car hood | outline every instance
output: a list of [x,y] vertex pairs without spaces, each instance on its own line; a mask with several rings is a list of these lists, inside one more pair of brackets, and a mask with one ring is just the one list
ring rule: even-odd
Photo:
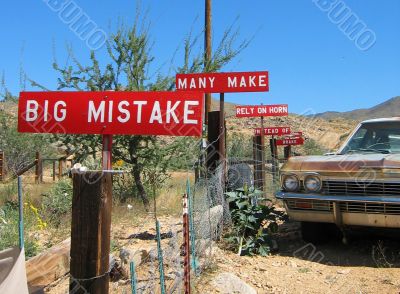
[[377,154],[353,154],[335,155],[313,156],[307,156],[291,157],[281,169],[283,171],[321,172],[331,172],[335,173],[340,172],[358,172],[361,170],[375,170],[379,171],[390,170],[397,170],[400,174],[400,154]]

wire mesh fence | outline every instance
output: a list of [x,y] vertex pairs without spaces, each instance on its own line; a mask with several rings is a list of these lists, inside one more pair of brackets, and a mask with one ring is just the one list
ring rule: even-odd
[[[180,188],[174,188],[167,191],[167,197],[157,200],[157,212],[161,213],[157,216],[160,226],[159,245],[157,241],[155,210],[148,214],[140,204],[130,208],[128,202],[118,209],[124,209],[123,213],[114,211],[111,248],[112,254],[111,258],[114,272],[110,269],[111,275],[110,293],[132,293],[130,265],[133,261],[136,280],[135,287],[137,293],[184,293],[184,274],[183,222],[179,212],[182,193],[186,190],[186,184],[188,177],[193,177],[192,162],[188,163],[187,176],[180,178]],[[189,195],[190,233],[191,246],[190,250],[192,277],[192,286],[204,272],[215,265],[215,249],[224,232],[231,226],[231,217],[228,204],[224,196],[225,189],[232,190],[242,187],[246,184],[253,186],[261,185],[260,179],[255,179],[254,174],[255,165],[262,164],[262,161],[246,158],[235,157],[227,159],[225,164],[219,164],[212,173],[205,173],[194,182],[193,179]],[[36,228],[41,224],[42,228],[35,233],[33,229],[28,233],[30,238],[34,238],[35,244],[40,243],[40,252],[53,245],[55,241],[48,238],[50,229],[43,229],[45,217],[51,213],[47,207],[36,205],[42,201],[37,198],[27,197],[26,211],[30,216],[31,228]],[[24,177],[24,191],[30,194],[51,195],[57,192],[57,200],[67,198],[64,191],[61,182],[69,182],[68,178],[60,181],[56,180],[57,191],[43,185],[36,186],[34,182],[34,175],[28,174]],[[270,197],[277,188],[277,183],[273,181],[274,175],[268,156],[268,149],[264,146],[265,160],[265,177],[263,182],[265,195]],[[71,278],[67,272],[47,287],[47,293],[66,293]],[[59,234],[57,242],[68,236],[70,220],[62,217],[59,221],[64,235]],[[172,215],[168,215],[168,209],[163,210],[170,200],[173,206],[179,208]],[[53,183],[53,166],[48,164],[48,182]],[[68,207],[68,202],[51,203],[52,208]],[[4,231],[5,226],[3,222],[0,226],[0,236]],[[5,220],[9,217],[0,211],[0,217]],[[204,158],[205,147],[198,156]],[[37,247],[32,252],[32,256],[39,252]],[[6,186],[11,189],[16,191],[14,185]],[[119,277],[115,272],[115,268],[120,272]],[[55,234],[56,228],[50,234]],[[164,276],[159,276],[162,271]]]

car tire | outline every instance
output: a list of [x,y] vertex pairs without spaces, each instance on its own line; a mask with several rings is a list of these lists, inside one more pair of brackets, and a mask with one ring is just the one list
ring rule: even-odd
[[328,242],[331,236],[330,237],[331,229],[331,224],[326,223],[306,222],[301,222],[301,229],[302,239],[306,242],[312,243],[315,244],[322,244]]

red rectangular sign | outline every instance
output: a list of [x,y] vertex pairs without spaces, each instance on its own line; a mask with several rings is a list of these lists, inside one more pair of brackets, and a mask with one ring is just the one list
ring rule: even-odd
[[283,138],[285,139],[280,139],[276,140],[276,144],[279,146],[292,145],[303,145],[304,143],[304,139],[302,138]]
[[94,134],[146,135],[197,136],[202,136],[202,125],[204,94],[199,92],[107,92],[20,92],[18,115],[18,132],[43,133]]
[[301,132],[293,132],[287,135],[289,137],[302,137],[303,133]]
[[[269,135],[274,135],[278,136],[287,135],[291,133],[290,127],[268,127],[264,128],[264,135],[268,136]],[[261,135],[261,128],[257,128],[254,130],[254,134],[257,135]]]
[[288,105],[286,104],[280,104],[278,105],[270,105],[248,106],[236,106],[236,117],[250,117],[271,116],[287,116],[288,114]]
[[241,92],[264,92],[269,91],[268,71],[258,71],[254,72],[241,72],[219,73],[205,73],[183,74],[176,74],[176,89],[178,90],[201,91],[207,93],[218,93]]

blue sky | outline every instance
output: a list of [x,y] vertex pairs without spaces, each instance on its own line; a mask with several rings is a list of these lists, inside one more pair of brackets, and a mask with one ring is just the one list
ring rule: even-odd
[[[226,101],[244,104],[273,104],[288,103],[290,112],[302,113],[309,108],[317,112],[331,110],[342,111],[373,106],[400,94],[400,35],[400,0],[338,0],[351,8],[350,14],[357,15],[376,36],[376,43],[368,51],[362,51],[328,18],[328,13],[320,10],[313,0],[287,0],[219,1],[213,0],[213,41],[215,47],[224,30],[238,18],[236,24],[240,31],[239,39],[252,39],[251,43],[235,60],[225,67],[222,71],[245,71],[268,70],[270,74],[270,92],[262,93],[226,94]],[[5,73],[7,87],[15,94],[20,91],[19,75],[21,64],[29,77],[42,83],[51,89],[55,89],[57,76],[51,67],[55,50],[58,62],[64,64],[67,55],[65,46],[68,42],[72,45],[77,57],[85,63],[89,55],[89,49],[49,7],[42,1],[3,1],[0,5],[2,11],[0,36],[2,41],[0,60],[0,71]],[[191,30],[200,34],[204,20],[204,1],[164,0],[142,0],[142,6],[149,9],[148,19],[152,22],[150,32],[154,42],[153,51],[155,58],[153,69],[161,67],[166,71],[171,57]],[[131,24],[135,15],[136,1],[129,0],[99,1],[75,1],[91,19],[108,34],[113,32],[121,19],[127,24]],[[104,51],[100,50],[97,55],[104,61]]]

